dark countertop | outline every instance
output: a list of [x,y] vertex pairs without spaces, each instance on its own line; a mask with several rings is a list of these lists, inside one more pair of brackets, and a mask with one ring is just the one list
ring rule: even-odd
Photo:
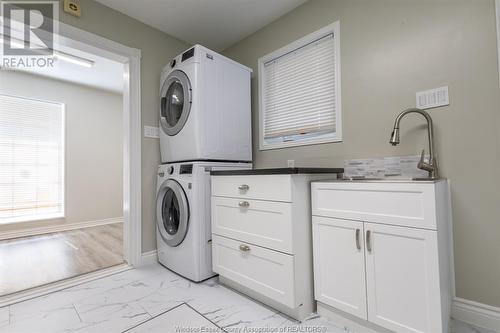
[[292,168],[279,168],[261,169],[257,169],[225,170],[211,171],[210,175],[221,176],[244,175],[268,175],[291,174],[318,174],[333,173],[337,174],[345,172],[343,168],[320,168],[298,167]]

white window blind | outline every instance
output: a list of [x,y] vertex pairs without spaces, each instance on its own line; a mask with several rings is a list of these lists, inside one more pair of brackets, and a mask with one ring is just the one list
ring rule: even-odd
[[56,217],[60,217],[64,215],[63,153],[63,126],[64,108],[62,104],[46,102],[24,98],[4,95],[0,95],[0,223],[7,223]]
[[338,138],[339,114],[337,92],[337,46],[334,32],[320,35],[307,36],[299,42],[299,47],[296,42],[293,49],[288,48],[281,52],[277,50],[278,56],[271,58],[265,56],[261,67],[261,131],[261,135],[265,145],[273,145],[273,143],[314,140],[320,137],[333,139]]

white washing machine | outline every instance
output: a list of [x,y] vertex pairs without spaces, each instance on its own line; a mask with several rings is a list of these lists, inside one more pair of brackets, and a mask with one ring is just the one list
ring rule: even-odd
[[211,224],[211,195],[210,170],[250,169],[253,165],[249,163],[229,163],[193,162],[191,163],[177,163],[160,165],[158,169],[156,218],[157,222],[157,238],[158,258],[160,263],[171,270],[195,282],[202,281],[215,275],[212,271]]
[[199,160],[238,161],[252,161],[250,79],[251,69],[199,45],[196,45],[175,58],[162,71],[160,82],[160,142],[162,163]]

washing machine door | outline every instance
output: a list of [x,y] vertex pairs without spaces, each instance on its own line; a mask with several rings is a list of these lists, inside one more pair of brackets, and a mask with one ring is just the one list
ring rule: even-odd
[[168,178],[161,186],[158,192],[157,203],[157,227],[162,238],[168,245],[174,247],[179,245],[184,239],[188,231],[189,215],[189,206],[187,198],[184,191],[181,186],[177,181]]
[[187,76],[183,71],[175,70],[167,76],[161,89],[160,114],[160,122],[163,130],[168,136],[173,136],[180,132],[186,123],[188,119],[191,107],[192,97],[191,85]]

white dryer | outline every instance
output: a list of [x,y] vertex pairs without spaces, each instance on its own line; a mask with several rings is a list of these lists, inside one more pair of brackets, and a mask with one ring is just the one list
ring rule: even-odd
[[204,160],[233,161],[252,161],[250,81],[251,69],[199,45],[196,45],[175,58],[162,71],[160,82],[160,142],[162,163],[183,161]]
[[156,221],[157,219],[157,240],[158,258],[160,263],[171,270],[195,282],[199,282],[215,275],[212,271],[211,224],[211,205],[210,201],[211,195],[210,170],[250,169],[253,165],[249,163],[228,163],[194,162],[192,163],[177,163],[160,165],[158,169]]

